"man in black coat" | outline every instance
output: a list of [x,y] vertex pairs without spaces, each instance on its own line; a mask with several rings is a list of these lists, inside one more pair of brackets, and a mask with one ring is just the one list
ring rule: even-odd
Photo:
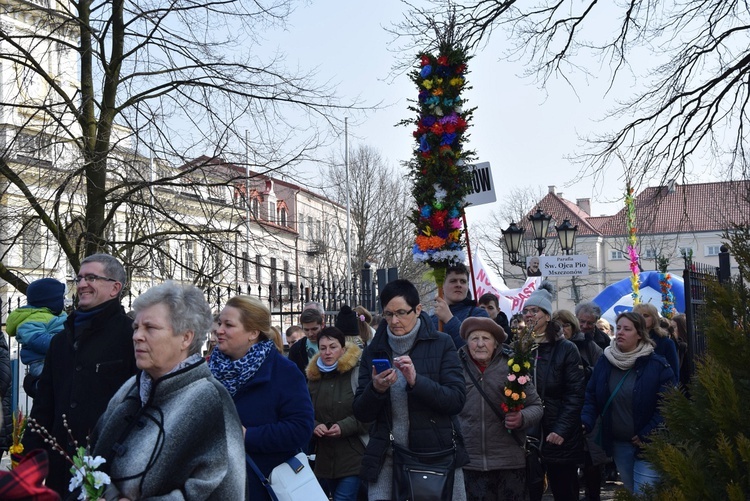
[[0,335],[0,395],[2,410],[2,419],[0,419],[0,456],[7,451],[12,443],[12,424],[11,401],[11,387],[12,379],[9,349],[5,334]]
[[609,346],[611,341],[607,334],[597,328],[596,323],[601,316],[601,309],[595,302],[582,302],[577,305],[575,309],[575,313],[580,325],[580,329],[588,339],[592,339],[603,350]]
[[[30,416],[53,436],[57,442],[70,456],[76,452],[70,435],[82,446],[87,445],[87,439],[112,396],[136,371],[132,334],[132,319],[126,315],[120,303],[120,295],[126,280],[125,268],[113,257],[105,254],[95,254],[84,259],[76,277],[78,304],[77,309],[67,319],[64,330],[53,337],[48,350]],[[44,442],[39,434],[28,430],[23,441],[25,452],[37,448],[46,448],[49,452],[49,473],[46,484],[66,499],[70,477],[70,464],[57,452]]]
[[489,292],[482,295],[477,301],[479,308],[485,310],[491,319],[493,319],[506,333],[507,337],[505,342],[509,344],[513,341],[513,334],[510,327],[507,315],[499,307],[499,297],[490,292]]
[[307,379],[306,368],[310,361],[318,351],[318,346],[317,337],[321,330],[325,327],[323,315],[316,307],[306,307],[303,311],[300,317],[300,321],[303,330],[306,337],[301,338],[291,346],[288,357],[290,361],[294,362]]

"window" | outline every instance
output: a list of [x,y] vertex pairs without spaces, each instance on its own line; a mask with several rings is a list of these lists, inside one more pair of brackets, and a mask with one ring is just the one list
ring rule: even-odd
[[656,249],[650,248],[646,248],[643,253],[642,258],[647,259],[654,259],[658,256],[657,255]]
[[284,259],[283,263],[284,281],[285,284],[289,285],[290,281],[289,270],[289,261]]
[[299,236],[300,239],[304,239],[304,217],[302,214],[298,214],[297,221],[297,229]]
[[18,152],[20,156],[42,160],[49,160],[52,156],[52,144],[49,136],[41,134],[32,135],[26,134],[19,134],[16,139],[16,142],[18,146]]
[[721,246],[722,245],[706,245],[705,248],[705,256],[718,256],[720,252]]
[[195,264],[194,255],[194,251],[192,242],[187,242],[185,246],[184,253],[184,274],[185,278],[192,279],[194,275]]
[[308,240],[312,240],[314,239],[314,235],[313,218],[309,215],[307,218],[307,238]]
[[695,254],[692,248],[688,246],[689,247],[679,247],[679,252],[681,256],[685,257],[691,257]]
[[268,219],[271,222],[275,222],[275,213],[276,215],[275,205],[273,202],[269,202]]
[[243,251],[241,260],[242,260],[241,266],[242,272],[242,278],[245,282],[249,280],[249,256],[247,252]]
[[36,268],[42,265],[42,243],[41,226],[39,220],[28,220],[22,231],[21,240],[21,250],[22,266],[26,268]]
[[282,207],[279,211],[279,216],[278,220],[280,225],[286,227],[287,225],[287,211],[286,209]]
[[277,272],[277,267],[276,258],[271,257],[270,260],[270,267],[271,279],[270,281],[271,297],[276,297],[278,292],[277,275],[276,270]]
[[624,259],[624,255],[622,251],[616,250],[610,250],[610,260],[622,260]]
[[260,255],[256,255],[255,267],[256,281],[259,283],[263,282],[262,281],[262,258]]
[[253,198],[250,202],[250,207],[252,214],[256,219],[259,218],[259,202],[257,198]]
[[225,198],[224,193],[225,193],[224,186],[208,185],[208,195],[210,199],[215,201],[224,202]]

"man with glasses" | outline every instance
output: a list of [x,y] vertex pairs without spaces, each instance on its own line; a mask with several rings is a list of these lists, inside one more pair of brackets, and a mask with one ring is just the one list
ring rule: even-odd
[[[52,338],[38,385],[38,391],[30,415],[39,425],[45,428],[70,455],[76,453],[72,438],[82,447],[114,394],[136,371],[134,351],[132,320],[126,315],[120,303],[122,288],[126,281],[125,270],[119,261],[110,255],[97,254],[84,258],[78,273],[73,279],[78,300],[77,308],[66,320],[64,330]],[[45,444],[40,435],[29,431],[24,436],[24,448],[28,451],[35,448],[46,448],[49,453],[49,473],[45,484],[60,494],[64,500],[69,495],[70,465],[50,444]]]
[[457,349],[466,344],[460,335],[460,328],[462,321],[469,317],[489,317],[486,311],[476,305],[475,301],[469,297],[469,271],[463,263],[458,263],[448,267],[443,288],[443,298],[437,298],[435,312],[431,317],[435,328],[439,327],[438,321],[442,321],[442,331],[451,336]]
[[581,332],[583,332],[587,339],[591,339],[604,350],[610,345],[611,340],[609,336],[599,329],[596,324],[601,316],[601,308],[595,303],[590,301],[579,303],[575,309],[575,313],[580,325]]
[[317,336],[324,327],[324,321],[323,316],[316,307],[306,307],[300,316],[300,320],[306,339],[295,343],[291,346],[288,358],[295,363],[302,373],[306,376],[306,369],[310,361],[318,351],[318,347]]

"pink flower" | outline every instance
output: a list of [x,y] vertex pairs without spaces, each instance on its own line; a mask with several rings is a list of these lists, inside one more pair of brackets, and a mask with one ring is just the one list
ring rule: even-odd
[[528,381],[528,377],[526,376],[520,376],[518,379],[518,383],[522,385],[526,384]]
[[507,378],[509,382],[510,380],[511,382],[516,380],[516,376],[513,374],[509,374]]
[[364,315],[359,315],[359,320],[363,322],[365,322],[366,319]]

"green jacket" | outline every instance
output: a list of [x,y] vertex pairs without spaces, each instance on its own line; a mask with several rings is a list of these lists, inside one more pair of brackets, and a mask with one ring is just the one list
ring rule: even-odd
[[338,361],[337,370],[323,374],[316,365],[320,354],[315,355],[307,367],[308,386],[315,413],[315,425],[334,423],[339,425],[342,435],[336,438],[316,438],[317,445],[316,450],[315,473],[319,478],[334,479],[359,475],[361,461],[365,447],[360,437],[368,429],[354,417],[352,407],[354,392],[352,386],[352,373],[357,378],[359,361],[362,351],[356,344],[347,343],[345,352]]
[[19,325],[25,322],[39,322],[43,324],[47,323],[57,317],[47,308],[38,308],[26,306],[14,310],[7,316],[6,331],[10,336],[15,336]]

